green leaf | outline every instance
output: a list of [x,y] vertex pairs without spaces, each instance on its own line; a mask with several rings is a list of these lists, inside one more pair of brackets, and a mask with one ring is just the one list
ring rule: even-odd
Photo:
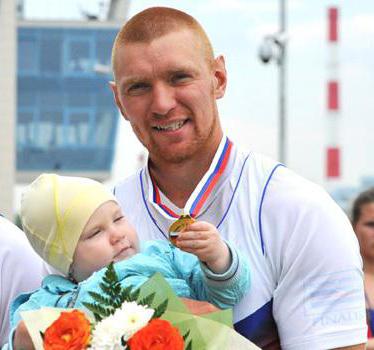
[[82,302],[83,305],[89,310],[93,313],[96,321],[100,321],[104,318],[114,313],[115,309],[109,306],[109,307],[104,306],[96,303],[92,303]]
[[192,350],[192,340],[190,340],[187,345],[186,344],[185,350]]
[[136,290],[132,293],[131,293],[130,298],[131,300],[129,301],[137,301],[137,300],[139,297],[140,293],[140,289],[139,288]]
[[111,301],[111,299],[100,294],[95,292],[88,292],[88,293],[92,298],[94,301],[100,304],[106,305],[110,305]]
[[139,288],[134,291],[132,286],[122,287],[118,279],[118,276],[115,270],[113,263],[110,263],[105,271],[101,282],[99,283],[99,287],[102,293],[94,292],[88,292],[89,296],[92,298],[93,302],[83,302],[83,304],[88,310],[92,312],[97,322],[105,318],[114,313],[116,309],[120,308],[124,302],[136,302],[140,305],[151,307],[155,310],[154,314],[152,318],[158,318],[164,314],[168,306],[168,299],[166,299],[156,307],[152,305],[156,297],[156,292],[152,292],[147,295],[143,294],[140,300],[141,289]]
[[190,330],[188,330],[183,336],[184,341],[186,341],[188,337],[190,334]]
[[155,292],[150,294],[149,295],[142,299],[138,301],[139,306],[140,305],[152,307],[151,306],[155,297],[156,292],[155,294]]
[[154,308],[155,311],[153,317],[151,318],[158,318],[162,316],[166,310],[168,305],[168,299],[165,299],[160,305]]

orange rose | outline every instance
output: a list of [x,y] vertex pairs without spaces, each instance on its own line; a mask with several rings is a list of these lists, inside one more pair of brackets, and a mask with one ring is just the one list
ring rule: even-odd
[[178,329],[172,326],[168,321],[160,319],[153,319],[144,327],[137,332],[129,339],[127,343],[130,349],[131,350],[184,350],[184,341]]
[[70,312],[62,312],[59,318],[50,325],[46,330],[44,334],[44,341],[43,345],[45,350],[82,350],[86,348],[90,340],[90,323],[85,316],[84,313],[78,310],[74,310]]

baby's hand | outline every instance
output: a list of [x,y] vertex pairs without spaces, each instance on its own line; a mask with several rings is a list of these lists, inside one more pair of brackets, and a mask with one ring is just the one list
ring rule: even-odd
[[211,270],[216,273],[222,273],[228,270],[231,263],[231,255],[228,247],[224,241],[221,238],[218,231],[215,226],[207,222],[201,221],[197,221],[187,226],[185,230],[179,233],[176,243],[177,247],[186,252],[192,253],[198,257],[200,261],[206,263]]

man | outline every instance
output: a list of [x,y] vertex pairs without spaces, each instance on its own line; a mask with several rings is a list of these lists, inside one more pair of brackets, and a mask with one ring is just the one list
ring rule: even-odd
[[0,311],[0,348],[7,341],[9,330],[9,309],[11,301],[21,293],[35,289],[39,287],[42,279],[47,273],[43,262],[31,247],[24,233],[14,225],[3,217],[0,216]]
[[[249,259],[253,277],[251,290],[234,310],[235,329],[264,349],[364,349],[366,330],[361,262],[357,243],[348,220],[323,190],[279,164],[254,153],[242,153],[223,133],[219,119],[216,100],[224,96],[227,78],[223,56],[214,57],[210,42],[200,25],[190,16],[180,11],[166,8],[151,8],[141,12],[128,21],[117,36],[112,53],[114,77],[112,88],[116,102],[124,118],[129,121],[137,137],[149,151],[148,165],[137,174],[114,187],[125,213],[135,225],[143,239],[167,239],[169,226],[181,215],[188,213],[197,220],[205,220],[214,224],[224,238],[236,244]],[[183,236],[204,240],[202,234],[187,229]]]

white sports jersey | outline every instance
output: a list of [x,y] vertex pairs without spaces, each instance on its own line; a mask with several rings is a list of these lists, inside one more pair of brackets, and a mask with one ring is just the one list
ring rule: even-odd
[[4,218],[0,216],[0,348],[7,340],[10,329],[9,318],[9,311],[10,305],[14,298],[20,294],[35,289],[39,287],[43,278],[47,273],[43,260],[34,252],[25,235],[19,228]]
[[[344,213],[320,187],[300,177],[280,164],[255,153],[245,154],[233,147],[224,171],[198,213],[196,219],[210,222],[216,225],[223,238],[232,242],[248,257],[251,270],[251,289],[243,299],[234,309],[234,320],[236,330],[264,349],[328,349],[366,342],[366,322],[362,267],[358,244],[349,222]],[[135,226],[140,238],[144,240],[167,238],[168,228],[175,219],[166,217],[160,209],[165,208],[179,216],[184,212],[172,203],[153,185],[147,167],[115,186],[115,194],[126,215]],[[204,184],[199,184],[197,190],[204,188]],[[198,197],[195,191],[191,196]]]

